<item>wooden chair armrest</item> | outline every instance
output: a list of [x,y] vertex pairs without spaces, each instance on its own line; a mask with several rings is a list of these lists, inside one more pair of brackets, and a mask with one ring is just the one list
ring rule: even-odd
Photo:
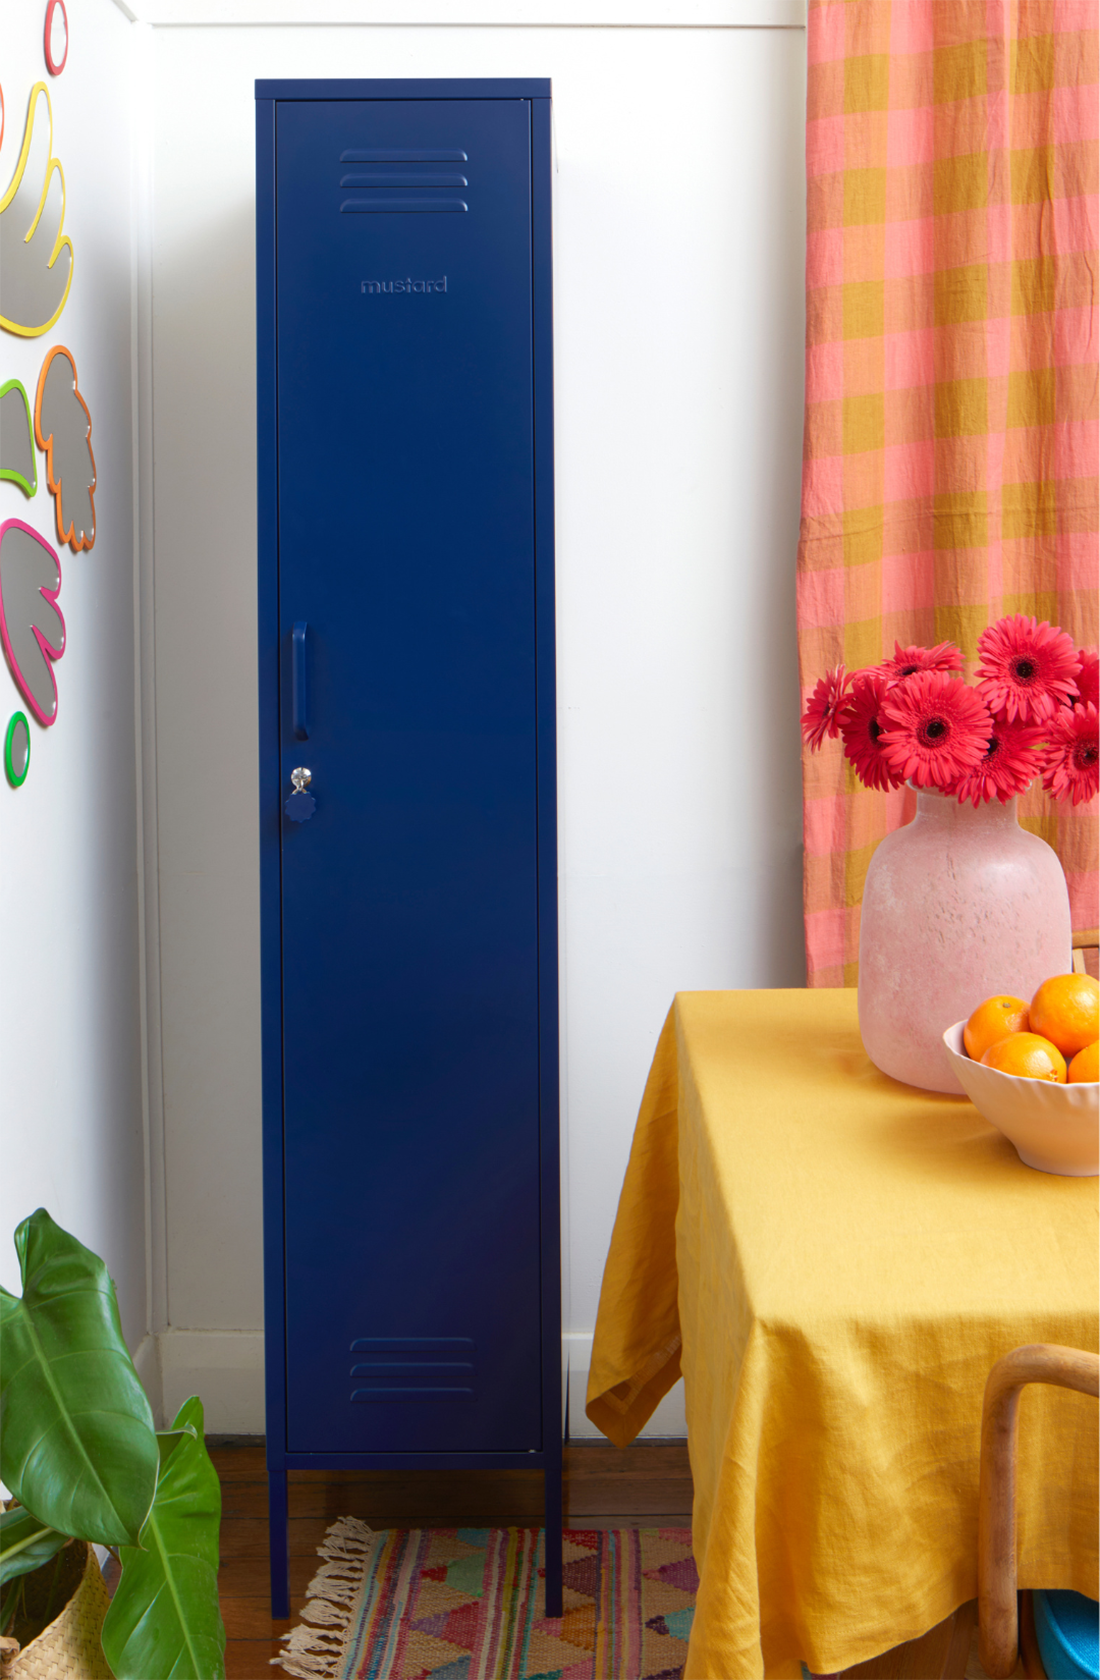
[[1052,1344],[1034,1344],[1014,1349],[992,1368],[985,1388],[981,1438],[979,1504],[979,1652],[981,1663],[991,1680],[1007,1680],[1018,1660],[1017,1573],[1015,1507],[1015,1471],[1019,1394],[1028,1383],[1043,1382],[1100,1397],[1100,1355]]

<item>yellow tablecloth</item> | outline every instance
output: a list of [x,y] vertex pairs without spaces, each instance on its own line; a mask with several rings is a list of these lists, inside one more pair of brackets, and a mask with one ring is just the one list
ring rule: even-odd
[[[1098,1296],[1097,1180],[1055,1177],[1029,1169],[967,1101],[898,1085],[872,1067],[859,1039],[853,990],[680,993],[664,1027],[644,1096],[603,1281],[588,1393],[587,1415],[617,1444],[627,1445],[683,1370],[695,1499],[692,1536],[701,1581],[684,1680],[799,1675],[800,1658],[816,1673],[834,1672],[920,1634],[976,1594],[977,1479],[982,1392],[990,1366],[1013,1347],[1038,1340],[1096,1349]],[[1022,1404],[1018,1526],[1021,1586],[1071,1587],[1097,1598],[1097,1405],[1088,1397],[1045,1387],[1026,1390]]]

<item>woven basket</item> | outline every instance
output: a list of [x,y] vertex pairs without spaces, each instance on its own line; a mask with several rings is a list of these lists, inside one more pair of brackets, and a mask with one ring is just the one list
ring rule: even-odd
[[74,1542],[74,1547],[82,1545],[85,1555],[84,1568],[77,1588],[60,1614],[10,1663],[2,1665],[5,1680],[69,1680],[111,1680],[111,1675],[102,1651],[101,1632],[110,1599],[94,1550],[84,1542]]

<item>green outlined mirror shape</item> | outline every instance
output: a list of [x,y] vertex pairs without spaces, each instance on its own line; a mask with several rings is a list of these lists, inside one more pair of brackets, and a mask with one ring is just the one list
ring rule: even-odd
[[11,379],[0,386],[0,479],[16,483],[29,499],[36,494],[38,485],[30,403],[25,389],[19,379]]
[[25,781],[29,770],[31,746],[29,722],[25,713],[16,710],[9,721],[4,740],[4,768],[11,788],[20,788]]

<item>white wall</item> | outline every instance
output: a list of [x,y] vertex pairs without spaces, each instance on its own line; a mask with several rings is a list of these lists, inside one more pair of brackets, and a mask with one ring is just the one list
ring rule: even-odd
[[[639,1097],[662,1020],[676,988],[799,984],[803,981],[794,588],[802,419],[805,32],[798,28],[541,27],[155,27],[149,119],[155,135],[152,288],[156,733],[166,1225],[158,1240],[167,1256],[166,1379],[203,1390],[213,1428],[262,1428],[259,1331],[262,1323],[255,660],[253,79],[258,76],[552,76],[555,100],[557,505],[563,1016],[572,1430],[583,1426],[583,1390],[599,1283]],[[725,11],[775,22],[776,0],[726,0]],[[683,1430],[673,1401],[654,1432]]]
[[[105,1258],[116,1282],[127,1340],[136,1350],[147,1329],[145,1181],[139,975],[139,867],[135,773],[135,652],[132,435],[130,65],[133,31],[109,0],[70,0],[71,52],[61,76],[48,76],[43,55],[43,5],[4,0],[0,12],[6,121],[0,157],[0,189],[6,189],[19,154],[31,86],[48,82],[54,115],[54,147],[67,183],[65,227],[75,247],[74,282],[61,318],[45,335],[30,340],[0,330],[0,382],[18,376],[32,399],[47,349],[60,342],[71,350],[90,415],[97,472],[95,545],[85,553],[60,548],[67,647],[56,667],[59,715],[48,730],[31,721],[32,753],[27,782],[14,791],[0,772],[0,1115],[4,1221],[0,1233],[0,1281],[18,1294],[20,1274],[9,1236],[16,1223],[40,1205]],[[13,483],[0,480],[0,520],[18,516],[58,547],[53,503],[38,452],[39,492],[29,501]],[[0,657],[0,736],[15,709],[29,710]]]

